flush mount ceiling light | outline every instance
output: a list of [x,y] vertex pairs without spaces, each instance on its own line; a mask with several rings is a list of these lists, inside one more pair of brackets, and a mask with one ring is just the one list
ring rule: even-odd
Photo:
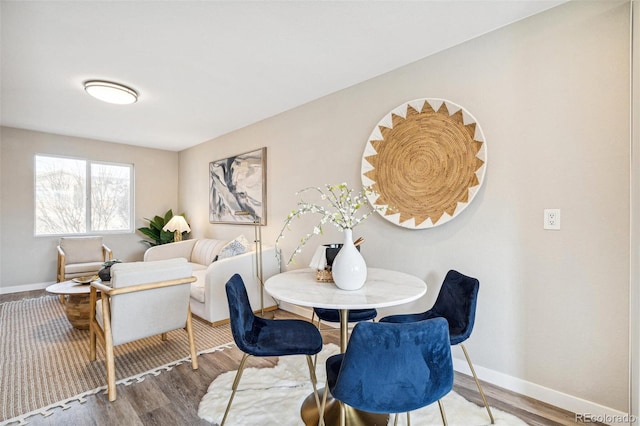
[[132,89],[120,84],[112,82],[97,80],[92,80],[84,83],[85,91],[92,96],[102,101],[114,104],[131,104],[137,102],[138,93]]

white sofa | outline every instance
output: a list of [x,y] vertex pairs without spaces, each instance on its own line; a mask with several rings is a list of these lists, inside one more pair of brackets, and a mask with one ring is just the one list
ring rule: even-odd
[[[230,241],[213,239],[192,239],[151,247],[144,253],[144,261],[152,261],[176,258],[185,258],[193,267],[193,274],[198,280],[191,284],[190,299],[191,310],[193,314],[215,325],[229,322],[229,313],[225,287],[226,282],[236,273],[240,274],[244,280],[251,305],[255,311],[260,311],[260,297],[261,291],[256,268],[256,252],[252,251],[234,256],[214,261],[222,249]],[[263,247],[263,270],[264,280],[279,272],[279,267],[275,255],[275,247]],[[264,296],[264,309],[273,309],[276,303],[265,291]]]

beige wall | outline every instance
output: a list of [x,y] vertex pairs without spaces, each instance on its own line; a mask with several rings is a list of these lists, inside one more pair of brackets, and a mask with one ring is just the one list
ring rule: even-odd
[[[481,124],[488,144],[488,166],[485,183],[473,203],[453,221],[433,229],[413,231],[395,226],[376,216],[354,231],[354,235],[367,238],[362,250],[369,265],[409,272],[426,280],[430,289],[424,300],[401,310],[425,309],[431,305],[448,268],[480,278],[481,286],[476,325],[468,346],[477,365],[535,391],[548,390],[627,412],[628,394],[629,194],[629,6],[622,2],[573,2],[494,32],[418,62],[180,153],[180,208],[190,216],[194,235],[230,238],[241,232],[251,235],[247,227],[208,224],[208,162],[264,146],[268,148],[268,225],[264,231],[265,243],[273,244],[287,212],[296,206],[294,193],[304,186],[343,182],[359,185],[362,150],[371,131],[382,116],[405,101],[423,97],[445,98],[465,107]],[[545,207],[562,209],[562,230],[544,231],[541,224]],[[304,266],[314,250],[309,248],[295,267]],[[290,251],[301,230],[290,236],[284,250]],[[315,243],[340,240],[334,231]],[[420,43],[420,39],[397,41],[401,43]]]
[[[55,281],[56,253],[57,237],[34,237],[34,154],[50,154],[133,164],[135,173],[135,227],[147,226],[143,218],[163,213],[170,208],[177,208],[178,172],[178,154],[174,152],[144,148],[52,134],[2,127],[0,131],[1,186],[0,249],[0,290],[17,286]],[[139,242],[143,235],[136,233],[110,234],[104,235],[104,241],[113,251],[115,257],[126,261],[141,260],[146,246]]]

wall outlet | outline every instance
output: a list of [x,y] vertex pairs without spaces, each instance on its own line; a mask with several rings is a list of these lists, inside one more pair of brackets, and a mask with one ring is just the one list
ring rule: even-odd
[[553,230],[560,230],[560,223],[561,216],[560,209],[544,209],[544,229]]

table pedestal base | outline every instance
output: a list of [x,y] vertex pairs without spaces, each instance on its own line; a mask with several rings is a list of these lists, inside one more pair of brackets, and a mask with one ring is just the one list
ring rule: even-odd
[[74,328],[84,330],[89,329],[90,305],[90,299],[89,294],[70,294],[66,296],[65,307],[66,314],[69,321]]
[[[346,424],[350,426],[354,425],[371,426],[386,426],[390,415],[365,412],[345,405],[345,412]],[[314,426],[318,425],[319,419],[319,415],[314,395],[312,392],[305,400],[302,405],[301,412],[301,416],[303,421],[306,426]],[[324,414],[324,421],[327,426],[340,425],[340,403],[329,394],[327,398]],[[324,393],[327,389],[319,389],[318,393],[321,401]]]

